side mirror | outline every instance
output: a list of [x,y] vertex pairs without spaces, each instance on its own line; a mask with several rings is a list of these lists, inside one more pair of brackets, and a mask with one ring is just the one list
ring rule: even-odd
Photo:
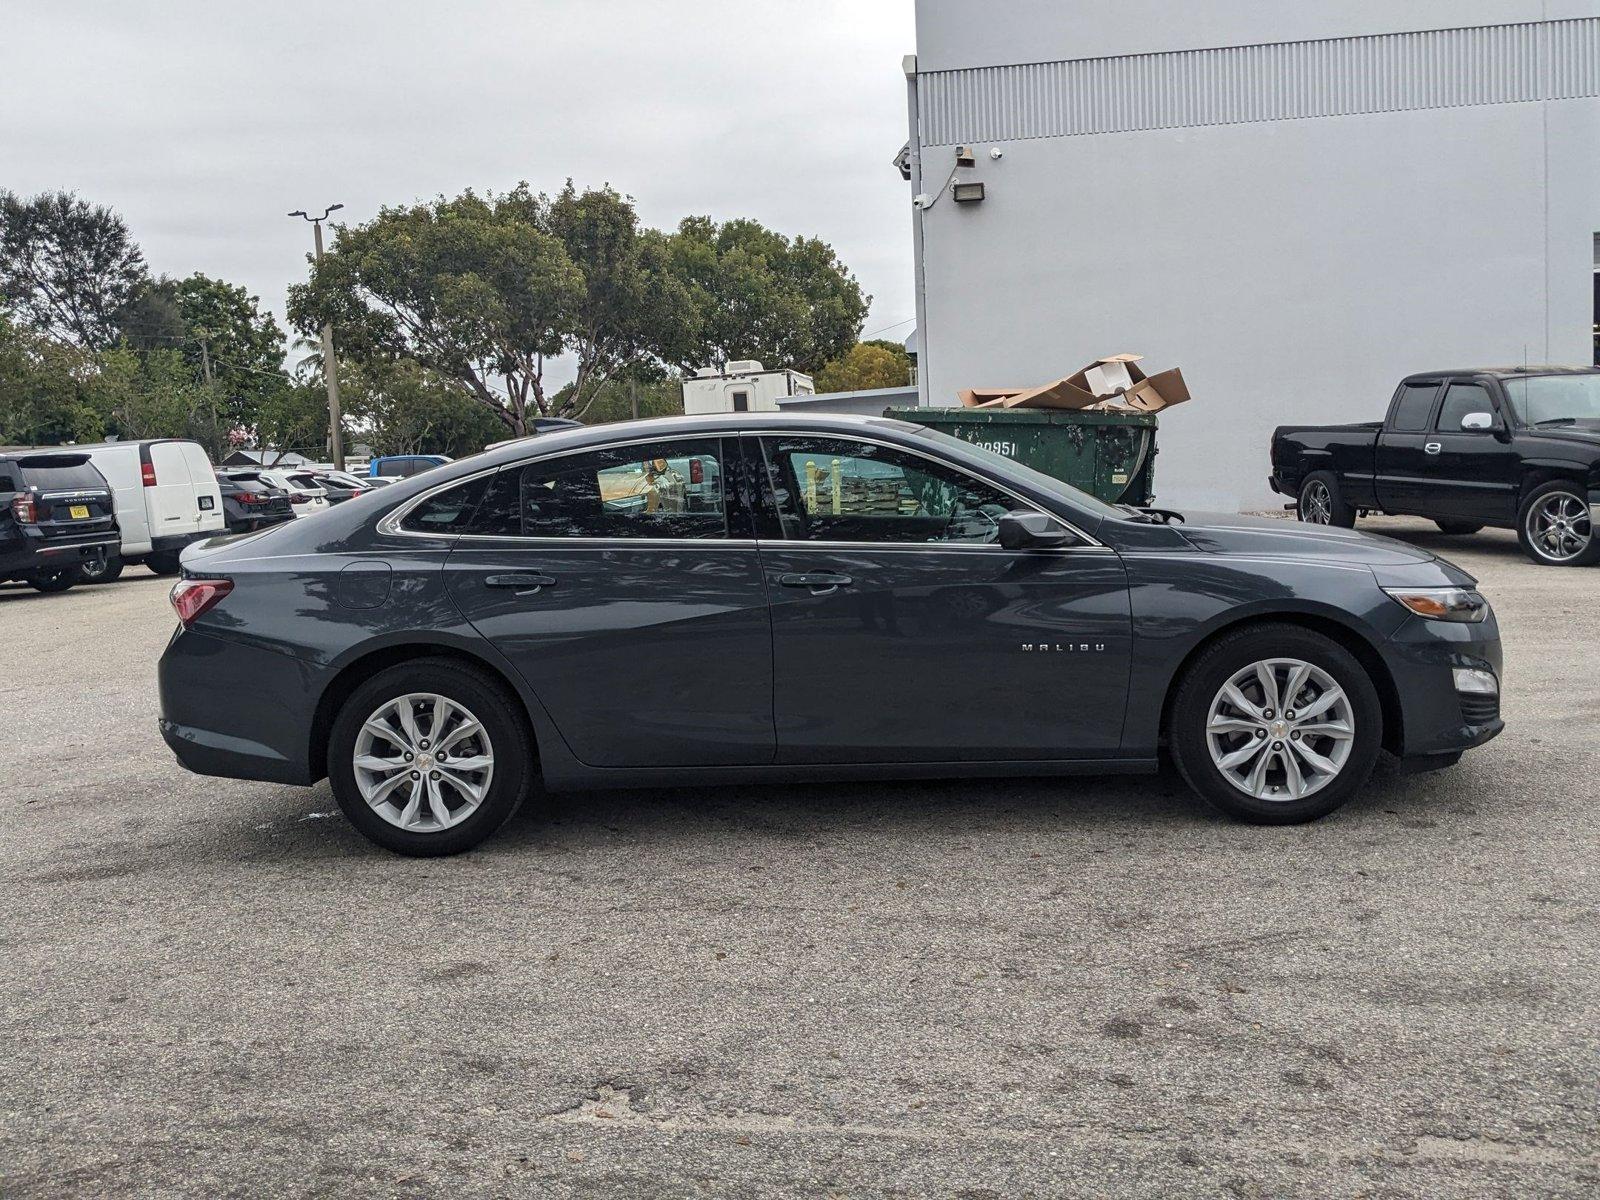
[[1054,548],[1069,545],[1075,540],[1070,532],[1058,521],[1042,513],[1027,511],[1017,511],[1004,514],[998,522],[999,542],[1007,550],[1021,551]]
[[1493,429],[1495,421],[1493,415],[1487,412],[1473,412],[1462,416],[1460,428],[1465,431],[1488,431]]

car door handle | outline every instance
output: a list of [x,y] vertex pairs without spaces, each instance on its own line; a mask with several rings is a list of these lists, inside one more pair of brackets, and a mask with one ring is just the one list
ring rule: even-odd
[[848,575],[826,572],[818,573],[798,573],[781,575],[778,580],[783,587],[808,588],[816,595],[830,594],[839,588],[853,585],[853,580]]
[[553,577],[536,573],[492,574],[485,579],[487,587],[517,589],[518,596],[535,594],[544,588],[555,585],[558,581]]
[[1436,442],[1427,442],[1424,447],[1425,452],[1431,455],[1440,453],[1442,449],[1442,443]]

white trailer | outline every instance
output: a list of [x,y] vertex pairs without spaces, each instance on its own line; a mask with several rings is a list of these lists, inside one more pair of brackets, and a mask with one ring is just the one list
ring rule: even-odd
[[788,369],[768,371],[758,360],[739,360],[726,363],[722,369],[704,367],[682,383],[684,413],[690,415],[741,412],[777,412],[779,398],[815,394],[814,382],[810,376]]

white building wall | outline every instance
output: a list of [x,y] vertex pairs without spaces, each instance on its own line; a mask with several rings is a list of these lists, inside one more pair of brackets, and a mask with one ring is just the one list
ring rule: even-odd
[[[1600,23],[1383,40],[1368,35],[1555,16],[1600,19],[1600,1],[1468,0],[1287,5],[1255,0],[1181,4],[1174,0],[985,5],[919,0],[917,88],[923,192],[936,193],[953,166],[953,142],[976,142],[979,166],[960,175],[987,183],[983,204],[955,205],[946,193],[920,219],[924,402],[952,405],[960,387],[1035,384],[1108,352],[1139,351],[1153,368],[1182,365],[1196,400],[1164,415],[1157,485],[1163,503],[1248,509],[1283,503],[1266,488],[1268,435],[1277,423],[1375,419],[1403,373],[1444,367],[1537,361],[1589,362],[1592,351],[1594,238],[1600,213]],[[1249,44],[1259,50],[968,73],[964,67]],[[1282,49],[1268,42],[1359,35],[1361,42]]]

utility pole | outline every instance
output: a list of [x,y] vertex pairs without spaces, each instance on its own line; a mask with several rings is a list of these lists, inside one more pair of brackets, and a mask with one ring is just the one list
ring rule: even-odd
[[[341,408],[331,322],[326,322],[320,330],[325,380],[327,389],[330,433],[329,444],[335,470],[344,471]],[[334,204],[325,209],[321,217],[313,218],[303,210],[288,213],[290,217],[298,216],[313,224],[314,232],[315,261],[320,264],[323,257],[322,223],[333,212],[343,208],[343,204]]]

